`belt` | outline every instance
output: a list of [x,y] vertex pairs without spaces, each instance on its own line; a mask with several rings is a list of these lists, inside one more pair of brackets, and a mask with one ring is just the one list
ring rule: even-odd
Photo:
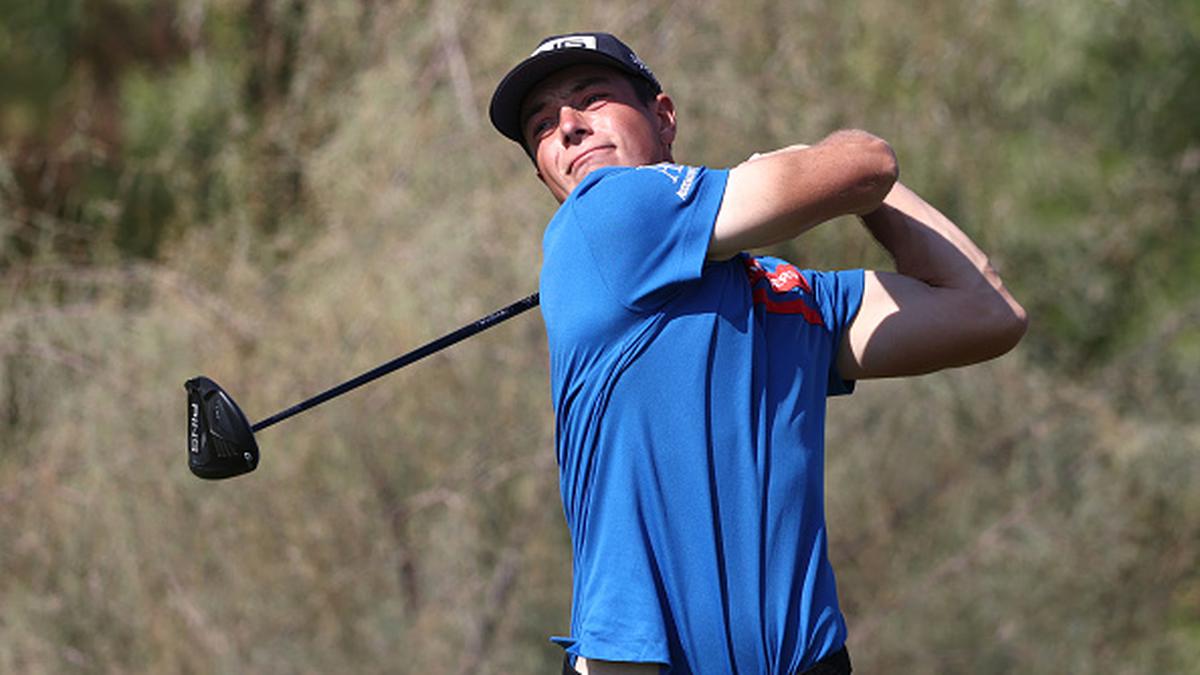
[[803,671],[799,671],[796,675],[848,675],[852,672],[852,668],[847,649],[844,645],[841,649],[828,655],[809,668]]
[[[852,668],[847,649],[843,645],[841,649],[826,656],[809,668],[803,671],[798,671],[796,675],[850,675]],[[572,667],[570,655],[565,655],[562,671],[563,675],[579,675],[577,671]]]

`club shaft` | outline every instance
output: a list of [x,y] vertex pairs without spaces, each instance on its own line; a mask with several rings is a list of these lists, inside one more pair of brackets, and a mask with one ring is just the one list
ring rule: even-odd
[[471,323],[347,381],[253,424],[252,431],[257,432],[361,386],[459,342],[534,307],[539,304],[539,293],[534,293]]

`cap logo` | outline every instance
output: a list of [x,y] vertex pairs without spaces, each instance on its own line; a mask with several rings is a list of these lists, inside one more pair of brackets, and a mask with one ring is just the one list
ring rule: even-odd
[[570,49],[579,48],[597,50],[597,42],[596,37],[587,35],[573,35],[546,41],[538,46],[531,56],[544,52],[553,51],[564,49]]
[[630,51],[629,56],[630,60],[639,67],[639,68],[647,73],[651,73],[650,68],[638,57],[636,53]]

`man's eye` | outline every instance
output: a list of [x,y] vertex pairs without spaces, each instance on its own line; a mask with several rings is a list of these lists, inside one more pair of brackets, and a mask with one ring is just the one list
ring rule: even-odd
[[549,118],[543,118],[532,124],[530,131],[531,135],[536,138],[543,135],[553,127]]
[[585,107],[589,107],[598,102],[603,100],[606,96],[605,94],[601,93],[593,93],[586,96],[583,101]]

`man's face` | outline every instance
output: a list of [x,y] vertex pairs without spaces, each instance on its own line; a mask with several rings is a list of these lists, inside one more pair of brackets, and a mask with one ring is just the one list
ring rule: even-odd
[[521,111],[522,129],[527,146],[533,153],[539,177],[560,203],[594,169],[605,166],[639,166],[671,160],[671,145],[675,136],[675,110],[670,98],[662,93],[647,105],[641,103],[628,79],[617,70],[601,66],[575,66],[556,72],[538,84],[524,100]]

